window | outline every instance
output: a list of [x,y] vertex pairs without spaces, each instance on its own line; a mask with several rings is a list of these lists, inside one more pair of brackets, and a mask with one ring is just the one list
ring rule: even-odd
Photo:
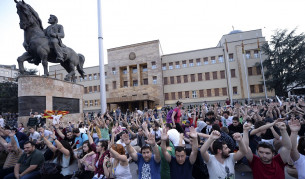
[[87,75],[84,75],[84,81],[88,80],[87,79]]
[[216,63],[215,56],[211,57],[211,63],[214,64]]
[[137,73],[137,67],[133,67],[132,69],[132,73],[135,74]]
[[98,100],[95,100],[95,106],[98,106]]
[[122,72],[124,73],[122,74],[127,74],[127,68],[124,68]]
[[197,98],[197,92],[196,91],[192,91],[192,98]]
[[89,93],[92,93],[92,86],[89,86]]
[[207,96],[210,97],[212,96],[211,91],[211,89],[207,89]]
[[251,93],[255,93],[255,85],[250,85],[250,89]]
[[112,74],[115,75],[116,74],[116,70],[114,66],[112,69]]
[[138,80],[133,80],[133,86],[138,86]]
[[187,83],[188,81],[188,76],[186,75],[184,75],[184,83]]
[[217,80],[217,71],[214,71],[213,74],[213,80]]
[[79,78],[81,83],[83,80],[83,78],[80,76]]
[[175,94],[175,92],[171,92],[171,99],[174,100],[176,99]]
[[182,61],[182,67],[185,68],[187,67],[186,60]]
[[176,69],[180,69],[180,64],[178,60],[176,63],[175,61],[175,64],[176,66],[175,65]]
[[198,73],[198,81],[202,81],[203,80],[202,77],[202,73]]
[[250,51],[246,51],[246,56],[245,54],[246,58],[246,59],[250,59],[251,56]]
[[208,57],[205,57],[204,59],[204,63],[206,66],[209,62],[208,61]]
[[152,69],[156,69],[156,62],[154,60],[152,63]]
[[105,78],[107,78],[107,72],[105,72]]
[[98,89],[97,89],[99,93],[100,91],[100,85],[98,85]]
[[168,93],[165,93],[165,100],[169,100],[169,96]]
[[261,67],[259,66],[257,67],[256,68],[257,75],[261,75]]
[[222,88],[222,94],[223,96],[227,96],[227,88]]
[[93,106],[93,100],[90,100],[90,106]]
[[229,54],[229,60],[230,62],[234,61],[233,54]]
[[204,97],[204,90],[199,90],[199,94],[201,98]]
[[85,106],[88,107],[88,101],[85,101]]
[[172,75],[170,78],[170,83],[173,84],[174,84],[174,77]]
[[163,78],[164,84],[165,85],[167,85],[168,84],[168,80],[167,79],[169,78],[165,77]]
[[166,63],[163,63],[162,66],[162,70],[166,70]]
[[191,74],[191,82],[195,82],[195,74]]
[[210,80],[210,76],[209,72],[206,72],[205,74],[205,78],[206,80]]
[[201,61],[199,57],[197,60],[196,58],[196,62],[197,66],[201,66]]
[[169,69],[172,70],[173,68],[173,62],[170,62],[169,65]]
[[181,76],[177,76],[177,82],[178,84],[181,83]]
[[147,66],[148,65],[143,65],[142,70],[142,72],[147,72],[148,71]]
[[191,67],[195,66],[194,65],[192,58],[190,61],[189,59],[189,66]]
[[182,99],[182,92],[178,92],[178,99]]
[[143,83],[144,85],[148,85],[148,78],[144,78],[146,79],[143,79]]
[[233,94],[238,94],[237,89],[237,87],[233,87]]
[[108,91],[108,84],[105,85],[106,91]]
[[219,96],[219,88],[215,88],[214,90],[215,96]]
[[185,91],[185,98],[189,98],[189,91]]
[[84,91],[85,94],[89,92],[86,90],[88,90],[87,86],[86,88],[85,86]]
[[252,76],[253,75],[252,71],[252,67],[248,67],[248,76]]
[[263,87],[263,85],[261,84],[257,85],[259,86],[259,93],[263,93],[264,92]]
[[157,76],[153,76],[153,84],[157,84]]
[[223,55],[219,55],[221,56],[218,56],[219,63],[223,63],[224,61]]
[[112,84],[113,89],[116,89],[116,81],[113,81]]
[[220,70],[220,75],[221,79],[225,79],[225,71],[223,69],[221,72]]
[[97,80],[97,74],[94,74],[94,80]]
[[95,93],[98,92],[97,86],[94,86],[93,89]]
[[126,88],[128,87],[128,81],[124,81],[123,83],[123,87]]
[[232,69],[230,70],[231,72],[231,76],[232,78],[236,77],[235,70],[236,69]]
[[259,58],[259,54],[258,50],[255,50],[254,53],[254,58]]

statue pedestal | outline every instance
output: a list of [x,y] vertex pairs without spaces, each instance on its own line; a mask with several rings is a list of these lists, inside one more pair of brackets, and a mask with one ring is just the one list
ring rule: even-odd
[[[19,111],[18,123],[22,123],[26,126],[30,115],[30,111],[40,113],[45,111],[43,110],[54,110],[69,111],[69,113],[63,117],[63,123],[83,121],[83,103],[84,87],[81,85],[73,83],[52,78],[48,78],[39,76],[22,76],[18,78],[18,113]],[[52,123],[52,119],[47,119],[47,124]]]

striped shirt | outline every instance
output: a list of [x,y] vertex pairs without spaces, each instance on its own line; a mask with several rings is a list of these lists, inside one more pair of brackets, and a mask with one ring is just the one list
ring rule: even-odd
[[19,147],[15,153],[15,151],[11,152],[9,152],[3,167],[3,169],[8,169],[6,168],[14,167],[15,165],[18,161],[23,152],[22,151]]

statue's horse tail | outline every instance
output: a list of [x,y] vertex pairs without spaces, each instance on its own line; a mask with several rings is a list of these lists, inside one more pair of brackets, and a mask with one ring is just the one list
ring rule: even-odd
[[77,65],[77,69],[79,73],[82,77],[83,79],[84,77],[85,72],[83,70],[83,66],[85,61],[85,57],[81,54],[78,54],[79,58],[79,64]]

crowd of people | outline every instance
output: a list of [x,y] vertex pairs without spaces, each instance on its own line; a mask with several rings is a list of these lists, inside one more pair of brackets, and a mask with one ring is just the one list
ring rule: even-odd
[[45,119],[42,114],[32,113],[27,124],[18,123],[18,127],[2,124],[0,115],[0,172],[0,178],[9,179],[71,178],[88,179],[132,179],[130,164],[134,161],[138,167],[137,171],[139,179],[190,179],[195,178],[226,179],[235,178],[236,163],[247,166],[252,170],[253,179],[285,179],[285,170],[293,177],[305,179],[305,114],[305,103],[303,98],[279,99],[274,100],[261,100],[256,102],[236,103],[232,104],[228,101],[223,103],[195,105],[184,107],[182,102],[178,101],[175,108],[150,109],[122,112],[119,108],[110,113],[85,115],[84,119],[77,122],[63,122],[62,116],[53,116],[53,120]]

